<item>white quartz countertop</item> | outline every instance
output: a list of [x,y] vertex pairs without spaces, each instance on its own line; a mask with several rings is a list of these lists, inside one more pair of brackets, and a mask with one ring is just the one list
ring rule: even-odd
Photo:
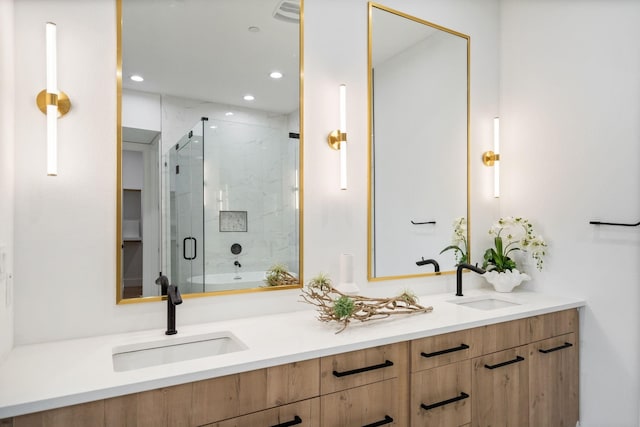
[[[523,291],[504,294],[478,289],[466,291],[465,298],[447,294],[420,296],[420,305],[434,307],[432,312],[362,322],[352,322],[343,332],[336,334],[341,325],[317,321],[317,311],[311,310],[193,325],[180,325],[178,312],[178,335],[166,336],[163,328],[143,331],[14,347],[0,367],[0,419],[13,416],[221,376],[329,355],[408,340],[584,306],[585,300]],[[120,372],[113,371],[113,348],[134,343],[182,338],[216,332],[230,332],[245,345],[248,349],[220,355]],[[478,298],[494,295],[520,304],[491,310],[484,310],[453,304],[447,301]]]

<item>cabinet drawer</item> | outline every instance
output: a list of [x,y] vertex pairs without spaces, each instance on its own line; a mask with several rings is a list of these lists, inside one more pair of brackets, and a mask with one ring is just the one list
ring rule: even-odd
[[527,352],[527,345],[475,358],[472,362],[472,379],[471,402],[473,410],[472,426],[512,426],[525,427],[529,425],[528,410],[528,376],[529,360]]
[[431,369],[413,373],[411,382],[412,386],[410,415],[411,414],[411,426],[461,426],[471,421],[471,403],[469,398],[471,393],[471,360],[463,361]]
[[192,421],[196,426],[236,417],[269,408],[319,396],[319,362],[317,358],[313,360],[294,363],[201,381],[193,383]]
[[157,426],[186,427],[191,425],[190,420],[192,396],[192,383],[152,390],[128,395],[120,396],[104,400],[105,427],[136,426]]
[[528,324],[526,319],[521,319],[512,321],[499,323],[476,328],[474,336],[476,340],[474,347],[473,357],[475,357],[528,344],[527,327]]
[[579,363],[578,349],[575,332],[534,343],[528,346],[530,364],[529,371],[530,409],[529,407],[530,426],[545,426],[549,425],[568,426],[574,426],[579,418]]
[[261,411],[251,414],[215,423],[209,424],[203,427],[246,427],[253,426],[266,427],[270,426],[277,427],[289,426],[310,427],[320,427],[320,398],[314,398],[274,408]]
[[405,373],[407,368],[407,342],[370,348],[321,358],[320,366],[321,372],[321,394],[326,394],[396,377]]
[[436,367],[463,360],[469,359],[474,353],[475,343],[479,341],[474,335],[478,333],[476,329],[471,329],[428,337],[412,341],[411,344],[411,372],[415,372]]
[[394,378],[322,396],[321,401],[321,418],[323,427],[341,427],[382,426],[404,426],[408,424],[400,405],[400,397],[405,395],[398,390],[400,380]]
[[560,335],[578,331],[578,313],[577,309],[572,309],[568,310],[537,316],[534,316],[527,319],[529,328],[529,338],[528,342],[533,342],[553,337]]
[[94,426],[103,425],[104,421],[104,401],[97,401],[88,403],[76,405],[44,411],[26,415],[18,416],[13,419],[13,424],[8,424],[16,427],[57,427],[80,426]]

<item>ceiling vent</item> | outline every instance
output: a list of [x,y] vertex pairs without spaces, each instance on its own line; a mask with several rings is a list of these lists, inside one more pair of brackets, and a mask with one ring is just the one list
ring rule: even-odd
[[300,19],[300,6],[299,1],[289,0],[281,0],[277,5],[273,13],[273,17],[276,19],[292,23],[299,23]]

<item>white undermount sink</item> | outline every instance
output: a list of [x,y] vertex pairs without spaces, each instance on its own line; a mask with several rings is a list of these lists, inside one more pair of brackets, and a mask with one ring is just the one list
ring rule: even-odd
[[148,341],[118,346],[113,348],[113,367],[116,372],[125,371],[208,357],[244,350],[248,347],[229,331],[211,333],[181,337],[179,336],[169,337],[152,341]]
[[460,297],[459,299],[449,300],[448,302],[458,305],[482,310],[491,310],[520,305],[520,303],[506,298],[491,296],[481,296],[477,297]]

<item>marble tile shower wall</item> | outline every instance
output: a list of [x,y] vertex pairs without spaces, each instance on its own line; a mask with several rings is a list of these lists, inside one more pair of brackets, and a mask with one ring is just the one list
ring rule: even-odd
[[[230,273],[235,271],[234,260],[240,261],[243,271],[264,271],[275,263],[283,263],[296,272],[298,263],[298,233],[296,172],[298,155],[297,141],[288,137],[293,122],[287,115],[276,115],[255,110],[233,107],[234,116],[230,117],[224,114],[232,107],[208,102],[165,96],[162,101],[163,116],[162,129],[164,150],[171,146],[203,116],[208,118],[204,128],[204,200],[205,206],[204,225],[205,273]],[[219,227],[219,210],[247,211],[247,232],[220,232]],[[229,249],[235,243],[242,245],[242,253],[236,257]]]

